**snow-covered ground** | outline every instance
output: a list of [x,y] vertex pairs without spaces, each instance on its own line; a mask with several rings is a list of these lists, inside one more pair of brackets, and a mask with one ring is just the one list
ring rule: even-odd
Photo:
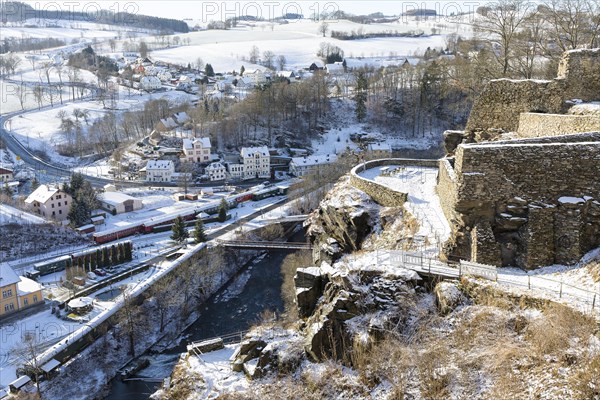
[[429,243],[424,249],[431,256],[438,254],[439,246],[449,238],[450,232],[450,227],[443,213],[439,197],[436,191],[438,169],[434,168],[429,168],[413,166],[397,166],[389,165],[388,169],[397,171],[387,176],[381,175],[381,167],[371,169],[358,173],[362,177],[368,179],[402,193],[408,193],[408,201],[404,204],[408,211],[417,218],[419,225],[418,235],[427,238]]
[[48,223],[44,219],[40,217],[35,215],[15,208],[5,204],[0,204],[0,224],[15,223],[39,224],[43,224]]
[[[81,327],[81,323],[77,322],[62,320],[52,314],[50,308],[21,319],[0,325],[0,333],[1,337],[0,346],[0,387],[4,387],[17,378],[16,373],[16,369],[29,359],[24,351],[22,341],[23,336],[27,333],[34,333],[36,338],[34,343],[42,349],[50,346],[66,336],[74,332]],[[105,307],[97,305],[90,315],[93,316],[100,313]]]
[[375,24],[363,25],[345,20],[332,21],[328,29],[348,32],[362,29],[364,33],[391,31],[406,32],[421,29],[427,34],[431,34],[431,28],[435,28],[442,34],[417,38],[378,38],[343,41],[326,37],[318,32],[320,22],[307,20],[292,21],[288,24],[267,24],[249,25],[241,24],[235,28],[227,30],[210,30],[178,35],[184,40],[190,39],[190,45],[155,51],[150,54],[156,59],[185,65],[192,60],[196,60],[199,56],[206,63],[210,63],[217,71],[239,70],[243,64],[247,70],[260,67],[247,62],[251,46],[257,46],[261,52],[271,51],[277,55],[285,55],[287,62],[287,68],[307,68],[312,63],[318,60],[317,53],[320,43],[327,42],[340,47],[348,58],[362,58],[363,64],[379,65],[377,60],[386,61],[383,57],[396,57],[399,63],[406,56],[424,52],[427,48],[445,47],[445,34],[459,31],[466,35],[465,28],[470,33],[470,28],[460,24],[446,24],[441,29],[433,22],[419,23],[415,20],[385,24]]

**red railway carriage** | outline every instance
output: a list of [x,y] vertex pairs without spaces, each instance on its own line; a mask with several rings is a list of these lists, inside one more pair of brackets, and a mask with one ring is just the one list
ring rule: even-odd
[[138,224],[130,225],[129,226],[117,228],[105,231],[97,232],[93,234],[93,238],[96,244],[101,244],[106,243],[126,237],[139,233],[143,232],[143,222]]

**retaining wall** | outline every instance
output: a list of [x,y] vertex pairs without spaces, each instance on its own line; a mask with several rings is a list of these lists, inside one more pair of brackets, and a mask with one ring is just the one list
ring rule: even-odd
[[366,162],[358,165],[351,170],[350,177],[350,181],[351,185],[369,195],[375,201],[379,204],[386,207],[398,207],[404,205],[409,194],[397,191],[385,185],[380,184],[368,179],[362,177],[358,175],[359,172],[379,167],[390,166],[415,166],[431,168],[437,168],[439,160],[411,159],[381,159]]

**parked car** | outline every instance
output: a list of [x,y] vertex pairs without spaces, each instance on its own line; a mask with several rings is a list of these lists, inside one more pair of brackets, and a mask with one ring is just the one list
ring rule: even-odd
[[88,279],[93,280],[95,280],[99,277],[93,272],[88,272],[87,275]]
[[106,276],[107,273],[104,270],[100,269],[96,269],[92,272],[99,276],[104,277],[102,276]]

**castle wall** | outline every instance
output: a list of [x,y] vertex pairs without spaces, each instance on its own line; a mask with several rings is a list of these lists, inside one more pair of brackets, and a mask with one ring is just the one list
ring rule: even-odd
[[523,138],[549,136],[555,136],[574,133],[600,131],[600,115],[576,115],[554,114],[526,113],[520,114],[518,126],[518,135]]
[[570,105],[565,102],[572,99],[580,99],[584,101],[600,100],[600,48],[589,50],[574,50],[565,53],[559,65],[558,77],[552,81],[499,79],[491,81],[485,88],[481,95],[475,102],[466,127],[466,131],[484,131],[492,129],[499,129],[512,132],[517,131],[520,113],[537,112],[555,114],[565,113]]
[[[556,263],[571,263],[576,261],[586,252],[600,244],[600,132],[466,145],[459,146],[456,152],[453,172],[448,160],[441,161],[438,190],[444,211],[452,226],[453,233],[444,251],[447,255],[490,264],[507,264],[530,268]],[[580,199],[574,204],[560,202],[563,197]],[[500,251],[493,246],[494,241],[500,245]]]

